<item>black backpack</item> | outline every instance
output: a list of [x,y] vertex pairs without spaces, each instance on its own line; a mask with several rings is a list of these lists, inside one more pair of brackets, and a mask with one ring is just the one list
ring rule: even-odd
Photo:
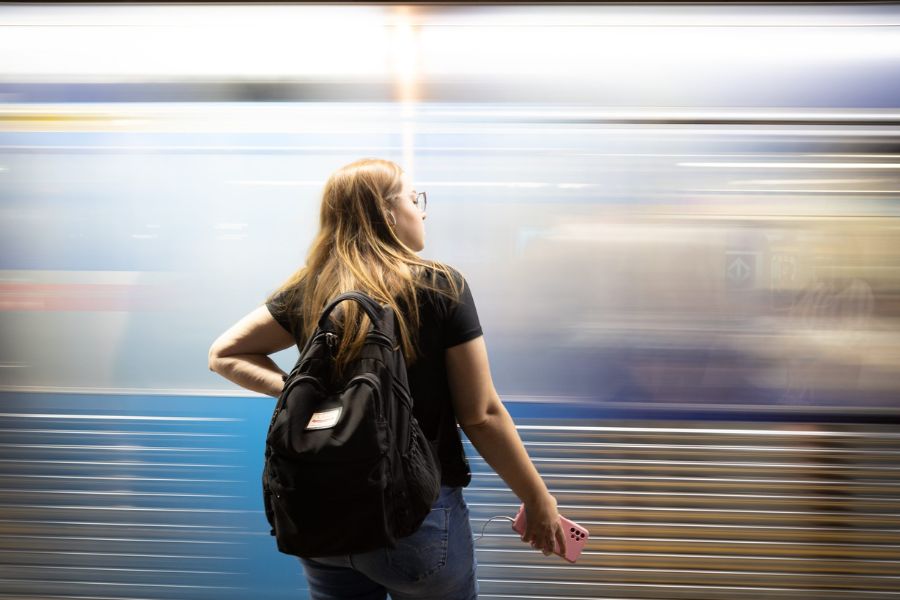
[[[361,292],[348,292],[337,297],[322,312],[315,332],[306,343],[293,370],[287,375],[269,426],[262,479],[265,513],[280,552],[306,558],[368,551],[380,547],[394,548],[398,539],[414,533],[429,513],[440,492],[440,468],[435,448],[425,436],[412,412],[413,400],[409,391],[405,362],[398,344],[394,311]],[[348,366],[340,380],[333,381],[334,354],[340,340],[328,316],[339,303],[350,300],[360,303],[372,322],[360,354]]]

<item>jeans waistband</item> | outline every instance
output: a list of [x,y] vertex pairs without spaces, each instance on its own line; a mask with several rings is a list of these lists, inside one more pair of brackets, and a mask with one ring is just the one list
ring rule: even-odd
[[441,485],[440,492],[435,504],[437,506],[442,506],[451,508],[460,503],[463,499],[462,492],[462,488],[458,487]]

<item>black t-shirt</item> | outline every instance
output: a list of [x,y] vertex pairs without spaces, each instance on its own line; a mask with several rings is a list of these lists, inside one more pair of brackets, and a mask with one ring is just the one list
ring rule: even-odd
[[[471,479],[471,473],[464,453],[455,415],[452,407],[445,360],[445,349],[476,338],[483,334],[470,288],[461,274],[453,270],[453,275],[461,292],[459,301],[455,302],[440,293],[420,288],[417,294],[420,322],[417,341],[417,360],[407,368],[409,385],[414,402],[413,412],[428,439],[436,440],[442,469],[442,484],[452,486],[467,486]],[[300,330],[299,307],[290,308],[287,292],[282,292],[269,300],[266,305],[275,320],[294,336],[298,348],[302,349],[306,341]],[[439,273],[437,279],[439,285],[448,285],[446,278]]]

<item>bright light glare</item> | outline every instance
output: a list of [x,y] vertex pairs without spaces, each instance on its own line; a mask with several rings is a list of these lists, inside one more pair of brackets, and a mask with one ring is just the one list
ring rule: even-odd
[[417,76],[499,76],[564,77],[573,73],[589,74],[592,81],[614,78],[649,82],[657,92],[724,69],[804,67],[842,62],[891,60],[900,57],[900,44],[892,27],[835,27],[824,18],[789,24],[797,18],[767,18],[764,10],[748,15],[760,24],[741,27],[734,10],[710,15],[602,7],[589,11],[523,7],[511,14],[460,10],[448,16],[399,6],[151,6],[3,7],[0,11],[0,72],[6,76],[76,77],[81,78],[174,76],[297,77],[396,76],[408,87]]
[[415,86],[417,81],[417,58],[416,35],[413,25],[408,15],[408,7],[400,7],[399,12],[392,29],[390,55],[394,73],[400,87],[400,100],[413,100],[416,94]]
[[[782,28],[694,27],[609,27],[599,26],[577,27],[537,26],[532,27],[470,26],[466,27],[433,27],[423,33],[423,61],[428,74],[564,75],[568,73],[592,73],[594,79],[603,76],[647,80],[657,77],[684,85],[683,77],[687,68],[694,77],[707,68],[757,67],[764,65],[828,64],[835,61],[888,59],[900,57],[900,45],[891,29]],[[564,64],[567,72],[559,73],[559,67]]]
[[[383,25],[384,9],[375,7],[176,7],[104,7],[59,10],[54,7],[21,15],[21,11],[0,9],[0,72],[7,76],[35,75],[85,78],[167,76],[309,76],[326,79],[355,75],[376,76],[388,73],[387,32]],[[19,26],[21,21],[32,23],[26,27]]]

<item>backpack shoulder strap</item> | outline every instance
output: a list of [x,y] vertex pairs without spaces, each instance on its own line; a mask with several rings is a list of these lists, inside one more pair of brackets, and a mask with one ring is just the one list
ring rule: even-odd
[[339,303],[349,300],[353,300],[357,302],[369,316],[373,328],[378,330],[378,326],[383,317],[383,307],[368,295],[362,292],[356,291],[352,291],[341,294],[328,304],[322,312],[318,322],[319,329],[325,329],[329,315]]

